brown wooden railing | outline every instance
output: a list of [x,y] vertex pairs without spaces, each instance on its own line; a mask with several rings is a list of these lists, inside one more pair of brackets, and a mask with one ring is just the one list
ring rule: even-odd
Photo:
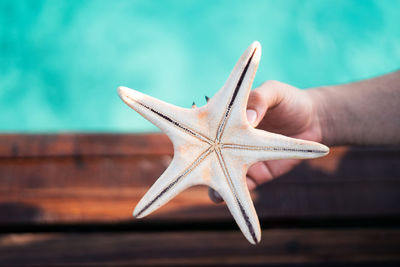
[[166,136],[160,134],[140,135],[105,134],[62,134],[58,135],[0,135],[0,266],[17,265],[91,265],[95,266],[158,265],[186,266],[195,265],[254,265],[269,264],[275,266],[291,264],[326,264],[344,266],[348,264],[395,264],[400,264],[400,147],[336,148],[325,158],[306,161],[291,172],[269,183],[262,185],[252,194],[263,230],[261,243],[256,246],[250,245],[242,235],[224,204],[215,205],[208,199],[206,187],[195,187],[185,191],[155,213],[142,220],[135,220],[131,215],[134,207],[140,198],[165,169],[172,156],[172,146]]

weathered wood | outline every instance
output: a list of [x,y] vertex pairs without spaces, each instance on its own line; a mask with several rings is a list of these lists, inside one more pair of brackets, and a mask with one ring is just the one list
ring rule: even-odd
[[[74,135],[12,135],[0,136],[0,226],[15,223],[71,223],[94,222],[118,222],[132,219],[132,210],[140,198],[167,166],[171,158],[172,146],[164,135]],[[254,193],[255,205],[261,220],[279,218],[357,216],[400,216],[400,149],[377,148],[359,149],[336,148],[327,157],[308,161],[282,177],[259,187]],[[170,219],[175,220],[232,220],[224,204],[215,206],[208,198],[205,187],[196,187],[181,194],[146,220]]]
[[[133,208],[140,198],[168,165],[172,154],[172,147],[165,135],[112,135],[69,134],[65,135],[0,135],[0,230],[0,266],[17,265],[56,266],[105,266],[153,266],[256,265],[285,266],[292,264],[303,266],[314,264],[334,266],[348,266],[352,264],[400,265],[400,230],[397,226],[400,214],[400,148],[335,148],[327,157],[308,161],[282,177],[259,187],[252,195],[264,229],[262,243],[251,247],[236,227],[225,205],[215,205],[208,199],[206,187],[195,187],[179,195],[153,215],[139,222],[134,220],[131,215]],[[371,219],[377,222],[372,228],[361,228],[369,225]],[[288,229],[282,223],[289,222]],[[82,232],[73,234],[74,229]],[[382,228],[388,225],[395,228]]]
[[61,266],[161,266],[219,266],[270,265],[299,264],[304,267],[319,263],[323,266],[350,266],[357,263],[378,266],[385,264],[400,264],[400,229],[343,229],[331,230],[305,229],[264,229],[262,242],[256,246],[252,246],[247,242],[239,231],[199,232],[127,233],[77,233],[63,234],[59,233],[41,234],[11,234],[0,236],[0,266],[14,265]]
[[4,134],[0,136],[0,157],[12,158],[29,157],[44,157],[97,155],[104,156],[117,155],[115,156],[131,155],[158,155],[173,154],[172,145],[166,135],[162,134],[144,134],[140,135],[118,134],[25,134]]

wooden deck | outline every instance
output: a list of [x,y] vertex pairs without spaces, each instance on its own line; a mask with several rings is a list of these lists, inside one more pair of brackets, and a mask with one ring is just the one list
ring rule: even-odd
[[135,220],[131,215],[134,207],[141,197],[168,165],[172,155],[172,147],[166,136],[160,134],[144,135],[90,134],[64,134],[60,135],[0,135],[0,266],[18,265],[57,266],[213,266],[217,265],[226,266],[308,266],[312,265],[331,266],[400,266],[400,148],[371,147],[367,148],[335,148],[327,157],[307,161],[285,176],[261,186],[252,194],[263,230],[261,243],[256,246],[251,246],[242,235],[224,204],[215,205],[208,199],[206,187],[197,187],[187,190],[152,215],[141,220]]

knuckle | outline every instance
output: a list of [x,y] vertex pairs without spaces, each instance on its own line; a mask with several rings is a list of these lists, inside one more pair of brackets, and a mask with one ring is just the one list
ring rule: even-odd
[[260,91],[256,90],[254,92],[253,90],[250,96],[251,101],[255,103],[259,103],[263,102],[264,97],[262,93]]
[[282,84],[282,83],[276,80],[267,80],[269,81],[265,81],[262,85],[264,87],[272,87],[281,86]]

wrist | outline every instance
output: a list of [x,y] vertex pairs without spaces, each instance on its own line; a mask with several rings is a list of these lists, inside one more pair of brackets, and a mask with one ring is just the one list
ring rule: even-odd
[[337,144],[337,140],[334,138],[338,136],[334,133],[335,129],[335,124],[333,115],[330,111],[334,110],[329,106],[333,103],[329,99],[330,92],[330,88],[326,87],[319,87],[317,88],[313,88],[306,90],[310,97],[313,108],[313,116],[314,126],[320,137],[319,142],[329,146],[333,146]]

